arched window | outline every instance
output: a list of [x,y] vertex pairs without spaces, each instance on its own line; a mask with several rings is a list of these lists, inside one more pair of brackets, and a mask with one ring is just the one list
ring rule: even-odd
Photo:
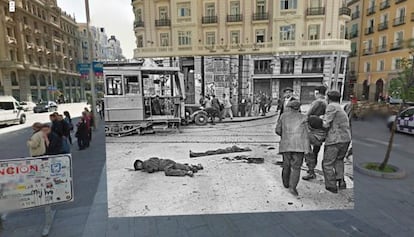
[[40,78],[39,82],[40,80],[40,86],[46,86],[46,80],[44,76],[42,75],[41,74]]
[[37,80],[34,74],[31,74],[30,77],[30,86],[37,86]]
[[379,100],[382,95],[382,97],[384,96],[383,92],[384,86],[384,81],[382,79],[378,79],[380,80],[377,80],[376,85],[375,100],[376,101],[378,101]]

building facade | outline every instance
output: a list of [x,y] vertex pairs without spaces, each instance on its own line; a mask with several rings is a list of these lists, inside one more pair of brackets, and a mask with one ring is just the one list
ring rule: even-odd
[[23,101],[55,100],[59,99],[69,102],[85,100],[84,86],[76,67],[81,55],[80,41],[75,19],[61,10],[55,0],[16,0],[16,12],[9,12],[9,0],[0,0],[0,94],[13,96],[17,99]]
[[108,40],[108,59],[109,59],[113,61],[119,60],[117,61],[124,60],[125,60],[125,58],[122,53],[122,50],[120,41],[113,35],[112,34]]
[[295,91],[296,95],[306,102],[312,99],[314,88],[323,83],[341,90],[344,81],[347,58],[350,51],[350,41],[345,38],[345,24],[351,19],[349,10],[341,0],[279,0],[275,1],[265,0],[201,0],[197,1],[181,0],[132,0],[135,17],[134,27],[137,47],[134,53],[135,58],[179,57],[188,87],[187,97],[190,103],[196,101],[198,92],[205,93],[213,92],[217,95],[228,93],[239,98],[263,92],[275,98],[279,98],[284,87],[292,87]]
[[[414,38],[414,1],[404,0],[388,0],[376,1],[372,0],[362,1],[355,1],[348,3],[353,15],[359,12],[359,18],[349,23],[348,30],[350,33],[354,29],[359,28],[358,38],[352,39],[352,47],[355,57],[350,57],[350,72],[354,72],[356,83],[354,87],[354,92],[357,98],[373,101],[377,101],[382,96],[388,96],[389,81],[398,76],[398,72],[402,69],[400,63],[402,58],[411,58],[409,46]],[[357,28],[355,24],[359,25]]]

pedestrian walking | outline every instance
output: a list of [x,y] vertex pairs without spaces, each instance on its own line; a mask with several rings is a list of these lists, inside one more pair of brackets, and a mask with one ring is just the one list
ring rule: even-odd
[[322,164],[325,180],[325,186],[327,190],[333,193],[337,193],[338,189],[346,189],[346,184],[344,178],[344,159],[351,141],[351,133],[348,116],[340,104],[341,93],[337,91],[331,91],[327,93],[328,101],[328,106],[327,106],[323,121],[323,126],[328,129],[325,144],[324,155]]
[[308,136],[307,123],[307,116],[299,112],[300,106],[300,102],[294,99],[285,106],[290,109],[281,115],[276,127],[275,132],[281,137],[279,149],[279,153],[282,154],[283,158],[282,181],[285,188],[289,188],[289,192],[295,196],[298,196],[297,186],[300,178],[300,171],[303,161],[304,155],[310,153],[310,144]]
[[230,99],[230,97],[225,94],[223,94],[223,104],[224,108],[223,113],[223,118],[226,118],[228,114],[232,120],[233,119],[232,106]]
[[246,110],[246,114],[249,118],[251,116],[252,106],[252,102],[251,97],[250,95],[247,99]]
[[68,111],[64,111],[64,113],[63,113],[65,117],[64,116],[64,120],[67,124],[69,129],[69,134],[68,132],[67,138],[68,140],[70,145],[72,145],[73,144],[72,139],[71,133],[73,132],[74,128],[71,116],[69,112]]
[[87,131],[87,135],[85,139],[84,145],[85,147],[89,147],[92,137],[91,120],[91,118],[88,112],[84,111],[83,113],[82,111],[82,118],[85,123],[86,131]]
[[270,112],[271,106],[272,108],[273,99],[271,95],[270,94],[267,98],[266,112]]
[[247,99],[246,101],[245,97],[242,97],[241,99],[239,108],[240,114],[241,117],[245,117],[246,115],[246,111]]
[[104,100],[101,100],[100,113],[99,112],[101,120],[104,119],[105,115],[105,109]]
[[63,148],[62,137],[55,133],[50,126],[51,125],[45,124],[42,126],[42,130],[45,135],[46,151],[45,155],[54,155],[63,154]]
[[62,142],[62,152],[65,153],[70,153],[70,147],[69,143],[68,138],[70,135],[70,128],[69,124],[65,121],[63,115],[58,114],[57,117],[57,121],[62,124],[61,126],[63,130],[63,136],[61,136]]
[[77,125],[77,130],[75,136],[77,137],[78,145],[79,150],[83,150],[89,146],[89,137],[88,132],[89,134],[88,128],[87,121],[85,117],[82,117],[78,124]]
[[46,152],[46,146],[45,135],[42,130],[42,128],[43,124],[37,122],[32,125],[33,132],[32,135],[28,141],[27,140],[27,145],[29,149],[30,156],[33,157],[41,156],[45,154]]
[[259,113],[261,113],[261,116],[265,116],[266,114],[266,107],[267,101],[266,96],[263,92],[260,96],[259,101],[260,108],[259,109]]
[[[325,97],[326,92],[327,88],[324,86],[320,86],[315,89],[315,100],[311,104],[309,109],[307,113],[308,118],[312,116],[320,117],[324,115],[326,110],[327,104]],[[307,175],[301,178],[307,180],[315,179],[316,177],[314,170],[317,164],[317,160],[318,156],[321,146],[320,140],[316,139],[317,140],[311,140],[312,150],[311,154],[305,155],[305,161],[308,168]],[[310,132],[313,133],[321,134],[321,136],[325,137],[325,131],[321,128],[314,128],[310,127]]]

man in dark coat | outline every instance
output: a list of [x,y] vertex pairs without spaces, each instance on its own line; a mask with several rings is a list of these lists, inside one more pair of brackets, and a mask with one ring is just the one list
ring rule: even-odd
[[323,121],[323,127],[328,129],[327,136],[325,141],[324,158],[323,156],[322,166],[325,178],[325,186],[328,191],[335,193],[337,193],[338,189],[346,189],[346,184],[344,178],[344,159],[351,141],[351,133],[349,121],[347,114],[339,103],[340,103],[341,94],[337,91],[331,91],[327,93],[328,101],[328,106],[327,106]]
[[259,107],[260,105],[259,111],[261,111],[261,116],[265,116],[266,114],[266,110],[267,98],[265,94],[266,93],[262,93],[260,96],[259,101]]
[[212,96],[211,105],[212,103],[212,108],[213,108],[220,114],[219,119],[220,123],[222,121],[221,110],[220,101],[216,98],[214,94]]
[[153,115],[161,115],[161,103],[159,99],[159,98],[158,94],[152,101],[152,108],[153,112],[152,110]]
[[296,100],[289,102],[286,106],[290,109],[284,112],[278,121],[275,131],[281,138],[279,148],[279,152],[283,157],[283,161],[282,180],[285,188],[289,188],[289,192],[298,197],[298,192],[296,188],[300,178],[300,171],[303,161],[304,155],[310,153],[310,145],[307,127],[307,116],[299,112],[300,106],[300,102]]
[[293,97],[293,89],[289,87],[288,87],[283,90],[284,95],[284,99],[281,100],[280,109],[280,115],[284,113],[287,105],[290,101],[296,100],[297,99]]
[[[320,117],[320,116],[324,115],[326,110],[327,104],[325,97],[327,87],[323,86],[315,88],[315,100],[311,104],[309,109],[307,113],[308,118],[312,116]],[[315,179],[316,177],[314,170],[317,164],[317,160],[320,149],[322,144],[318,140],[318,144],[311,142],[312,148],[312,153],[305,156],[305,160],[308,168],[308,174],[301,179],[308,180]],[[326,133],[324,130],[313,127],[313,129],[311,126],[310,131],[313,133],[318,133],[322,135]]]
[[134,168],[137,172],[137,170],[141,170],[145,172],[151,173],[159,171],[164,171],[166,176],[188,176],[192,177],[198,170],[202,170],[203,168],[201,164],[195,165],[181,164],[171,160],[167,159],[162,159],[155,157],[153,157],[145,161],[137,160],[134,163]]
[[42,130],[47,137],[46,144],[46,155],[55,155],[64,153],[62,151],[63,144],[62,139],[59,135],[52,131],[51,127],[47,124],[45,124],[42,126]]

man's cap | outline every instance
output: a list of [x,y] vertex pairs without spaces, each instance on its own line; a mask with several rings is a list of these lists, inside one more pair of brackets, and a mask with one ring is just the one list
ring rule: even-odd
[[290,101],[287,105],[287,107],[289,107],[295,110],[299,110],[301,105],[301,103],[297,100],[294,100]]
[[293,92],[293,88],[289,87],[287,87],[283,89],[283,92],[289,91]]

